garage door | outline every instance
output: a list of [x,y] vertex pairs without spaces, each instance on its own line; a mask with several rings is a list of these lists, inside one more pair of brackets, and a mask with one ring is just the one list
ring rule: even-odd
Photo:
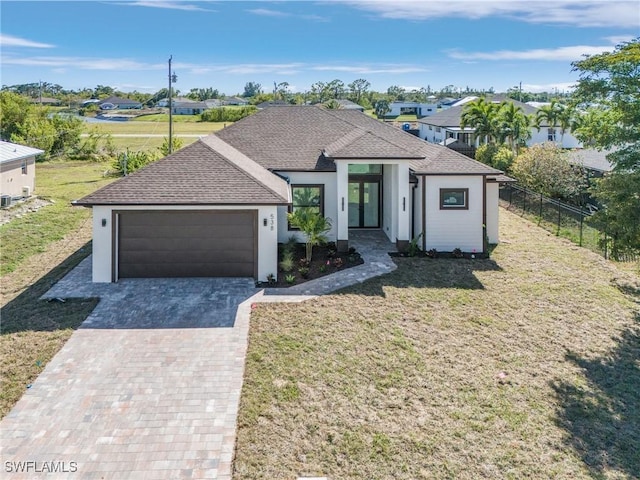
[[145,212],[119,212],[118,277],[256,277],[257,256],[256,211],[149,211]]

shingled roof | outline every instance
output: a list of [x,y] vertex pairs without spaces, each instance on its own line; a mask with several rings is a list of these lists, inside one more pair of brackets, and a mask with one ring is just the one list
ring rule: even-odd
[[[417,121],[423,124],[442,127],[460,127],[461,117],[465,107],[468,103],[456,106],[442,110],[430,116],[419,119]],[[526,115],[532,115],[535,117],[539,109],[525,103],[520,102],[516,100],[508,99],[490,99],[489,102],[500,103],[503,101],[514,103],[515,107],[520,107]],[[548,126],[546,122],[542,121],[540,126],[544,127]],[[466,128],[473,130],[470,126]]]
[[435,174],[493,174],[501,172],[444,147],[426,142],[413,135],[354,110],[329,110],[311,106],[285,106],[277,108],[263,110],[232,125],[214,134],[269,170],[284,171],[335,171],[334,159],[409,159],[414,173]]
[[288,186],[285,180],[269,172],[237,150],[216,137],[206,137],[134,173],[104,187],[74,203],[81,206],[104,205],[243,205],[248,204],[277,205],[290,203]]

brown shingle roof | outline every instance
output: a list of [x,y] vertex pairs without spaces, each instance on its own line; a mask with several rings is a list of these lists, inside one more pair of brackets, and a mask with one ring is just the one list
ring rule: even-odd
[[379,121],[356,110],[329,110],[311,106],[287,106],[274,109],[265,109],[220,131],[215,134],[267,169],[279,171],[300,171],[335,170],[334,158],[384,158],[413,159],[411,165],[417,173],[482,174],[493,174],[499,171],[438,145],[431,144],[397,128]]
[[269,172],[234,148],[217,138],[204,138],[126,177],[120,179],[75,202],[76,205],[88,206],[95,205],[233,205],[256,204],[276,205],[289,203],[289,189],[287,183],[279,177]]

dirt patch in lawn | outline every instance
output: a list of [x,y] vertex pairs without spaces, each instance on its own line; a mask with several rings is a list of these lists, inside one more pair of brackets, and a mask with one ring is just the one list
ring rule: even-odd
[[636,478],[640,469],[640,299],[632,288],[639,280],[593,253],[558,238],[511,213],[501,210],[501,242],[490,259],[396,258],[397,271],[302,304],[260,304],[252,313],[248,354],[241,403],[234,478],[293,478],[299,475],[346,479],[487,478]]

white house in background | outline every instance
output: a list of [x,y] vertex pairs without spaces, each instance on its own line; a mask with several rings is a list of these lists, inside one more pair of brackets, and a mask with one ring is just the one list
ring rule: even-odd
[[36,167],[35,165],[36,157],[44,152],[43,150],[4,141],[0,141],[0,195],[4,197],[17,198],[28,197],[32,195],[35,189]]
[[178,102],[172,103],[171,109],[173,114],[180,115],[198,115],[202,113],[210,107],[204,102],[190,101],[192,102]]
[[385,116],[386,118],[395,117],[402,115],[415,115],[419,118],[434,115],[437,111],[437,104],[433,103],[406,102],[394,101],[389,104],[390,111]]
[[[419,137],[431,143],[440,143],[451,138],[474,146],[473,134],[475,129],[468,126],[464,129],[460,127],[461,119],[467,101],[450,108],[442,110],[427,118],[418,119],[419,131]],[[567,130],[563,136],[558,127],[552,128],[544,121],[539,131],[535,126],[531,128],[531,139],[526,142],[528,146],[549,141],[561,144],[562,148],[581,148],[582,144]],[[532,106],[515,100],[507,99],[517,106],[521,107],[525,114],[535,116],[539,110]],[[502,99],[494,99],[495,103],[501,103]]]
[[486,252],[489,243],[498,243],[498,187],[503,173],[442,146],[429,143],[355,110],[327,109],[311,106],[283,106],[259,111],[83,198],[73,204],[93,208],[93,282],[112,282],[124,277],[249,276],[261,281],[278,272],[278,244],[295,235],[302,241],[304,237],[287,223],[287,212],[308,207],[331,219],[332,227],[328,236],[342,252],[348,249],[350,233],[356,229],[378,230],[386,235],[390,249],[406,250],[411,240],[420,236],[418,244],[422,250]]

